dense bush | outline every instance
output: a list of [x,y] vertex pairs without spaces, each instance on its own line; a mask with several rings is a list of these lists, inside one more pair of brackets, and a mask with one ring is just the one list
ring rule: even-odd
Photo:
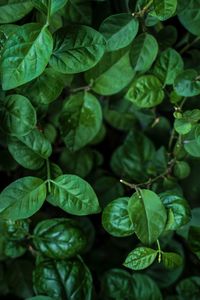
[[200,0],[1,0],[0,5],[0,63],[1,77],[0,100],[0,171],[1,179],[0,212],[0,298],[39,300],[112,300],[177,300],[200,299],[200,209],[199,205],[200,189],[199,179],[200,167]]

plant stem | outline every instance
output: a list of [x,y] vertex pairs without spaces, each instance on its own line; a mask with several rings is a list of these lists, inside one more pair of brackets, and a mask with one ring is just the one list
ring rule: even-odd
[[51,193],[51,177],[50,164],[49,159],[46,160],[47,174],[47,182],[48,192]]
[[132,13],[132,16],[137,17],[143,17],[144,15],[148,10],[151,5],[152,5],[153,1],[154,0],[150,0],[142,9],[136,12]]
[[197,42],[200,40],[200,36],[199,36],[195,38],[192,42],[188,44],[180,50],[180,54],[183,54],[185,52],[192,46]]
[[158,262],[160,263],[162,259],[161,254],[162,256],[162,253],[159,240],[157,238],[157,242],[156,240],[158,248]]

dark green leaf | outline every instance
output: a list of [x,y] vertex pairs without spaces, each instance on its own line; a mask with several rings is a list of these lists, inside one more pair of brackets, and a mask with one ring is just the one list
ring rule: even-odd
[[176,268],[182,265],[183,263],[183,259],[179,254],[171,252],[163,252],[162,255],[162,261],[165,267],[171,269]]
[[30,0],[2,0],[0,4],[0,23],[11,23],[21,19],[22,18],[32,10],[32,1]]
[[185,70],[176,77],[174,84],[174,88],[177,94],[181,96],[188,97],[190,97],[195,96],[200,94],[200,83],[198,79],[197,80],[198,73],[194,70]]

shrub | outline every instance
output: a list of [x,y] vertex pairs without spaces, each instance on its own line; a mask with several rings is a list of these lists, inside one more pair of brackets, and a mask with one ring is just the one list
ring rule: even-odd
[[39,300],[107,300],[111,299],[122,300],[177,300],[199,299],[200,291],[200,210],[198,202],[200,194],[199,176],[200,164],[200,109],[199,105],[200,85],[200,0],[115,0],[6,0],[0,2],[0,66],[1,74],[0,107],[0,166],[1,184],[0,205],[0,289],[1,299],[7,296],[18,299]]

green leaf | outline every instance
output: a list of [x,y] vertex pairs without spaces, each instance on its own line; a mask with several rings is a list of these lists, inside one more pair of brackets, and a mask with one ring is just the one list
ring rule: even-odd
[[34,214],[40,209],[44,202],[46,197],[46,186],[43,180],[35,177],[25,177],[17,180],[8,185],[0,194],[0,214],[1,218],[5,219],[9,219],[16,220],[28,218]]
[[32,23],[30,24],[26,24],[20,27],[6,42],[3,49],[0,68],[1,68],[1,77],[3,90],[9,90],[17,87],[28,82],[37,77],[43,72],[50,58],[52,52],[53,44],[52,36],[46,27],[41,27],[41,24]]
[[155,13],[156,16],[159,20],[164,21],[168,19],[173,16],[176,10],[177,4],[177,0],[153,0],[153,2]]
[[151,66],[156,58],[156,57],[158,53],[158,45],[156,39],[151,35],[147,33],[142,33],[135,39],[132,45],[130,53],[130,58],[131,64],[135,72],[136,71],[143,72],[148,70]]
[[197,256],[199,260],[200,258],[200,228],[197,226],[190,226],[189,231],[188,238],[188,242],[189,246],[193,253],[195,253]]
[[132,42],[136,35],[138,31],[139,23],[138,25],[138,20],[134,18],[130,15],[132,14],[124,13],[120,13],[122,14],[118,14],[112,15],[105,19],[101,24],[99,30],[105,38],[107,42],[106,50],[109,51],[115,51],[119,49],[123,48],[127,46]]
[[165,208],[160,198],[154,192],[149,190],[143,189],[133,194],[129,200],[128,206],[128,210],[130,218],[133,224],[137,237],[145,244],[151,244],[155,242],[162,233],[165,227],[167,216]]
[[155,281],[150,277],[144,274],[140,274],[135,272],[132,276],[133,278],[134,297],[134,299],[147,300],[162,300],[163,298],[159,288]]
[[169,85],[173,84],[175,79],[180,72],[183,71],[183,66],[184,66],[182,58],[178,52],[171,48],[168,48],[160,54],[154,65],[153,69],[153,73],[156,77],[160,79],[161,82],[165,85]]
[[22,137],[14,138],[10,139],[8,143],[8,147],[9,151],[15,160],[25,168],[33,170],[36,170],[42,167],[46,159],[50,156],[52,152],[52,148],[50,143],[38,129],[34,129],[28,134]]
[[38,294],[45,294],[55,299],[59,299],[78,300],[82,299],[87,300],[92,300],[92,277],[90,271],[80,258],[75,258],[71,260],[44,260],[37,265],[35,270],[33,274],[33,281],[35,289]]
[[177,285],[176,288],[179,298],[180,299],[186,300],[187,299],[198,300],[200,292],[200,277],[198,276],[190,276],[192,277],[185,278],[180,281]]
[[165,267],[169,269],[172,269],[180,267],[183,263],[183,259],[179,254],[171,252],[162,252],[162,261]]
[[68,259],[75,256],[79,254],[83,251],[86,246],[87,240],[83,232],[76,222],[72,220],[68,219],[63,219],[55,219],[45,220],[41,222],[35,227],[33,241],[36,248],[39,251],[44,255],[50,258],[59,259],[63,259],[67,258]]
[[92,21],[92,7],[91,3],[87,0],[68,0],[68,2],[66,6],[65,15],[66,20],[70,23],[79,24],[90,25]]
[[199,10],[200,0],[180,0],[182,1],[178,1],[178,17],[182,25],[190,32],[195,35],[199,36],[200,34],[200,12]]
[[70,75],[63,75],[51,68],[46,68],[44,72],[38,77],[33,81],[20,88],[20,92],[21,92],[30,99],[32,103],[39,105],[44,104],[48,104],[57,99],[60,95],[65,85],[72,80],[72,76]]
[[124,266],[133,270],[142,270],[150,266],[155,260],[157,256],[158,252],[159,251],[150,248],[144,247],[140,247],[136,248],[128,254],[128,255],[124,263],[123,264]]
[[95,96],[90,93],[84,92],[80,92],[71,96],[64,106],[63,110],[60,116],[60,124],[61,134],[66,145],[71,151],[76,151],[82,148],[90,142],[91,142],[101,128],[102,120],[102,113],[100,104]]
[[174,166],[174,174],[177,178],[182,179],[183,179],[189,176],[191,170],[190,166],[187,162],[183,161],[176,161],[176,162]]
[[109,203],[105,208],[102,215],[102,224],[105,230],[110,234],[117,237],[122,237],[131,235],[134,233],[134,229],[133,224],[132,224],[127,211],[129,197],[125,197],[123,198],[119,198]]
[[36,114],[35,110],[28,99],[21,95],[16,95],[18,94],[14,95],[9,95],[4,99],[0,99],[0,105],[1,103],[0,112],[0,117],[2,121],[1,124],[1,129],[6,133],[12,136],[23,136],[29,133],[36,125]]
[[153,75],[144,75],[134,80],[128,91],[126,96],[128,100],[129,100],[139,107],[142,108],[150,108],[158,105],[163,101],[164,97],[164,93],[162,87],[162,85],[158,78]]
[[115,174],[121,178],[121,179],[125,179],[133,181],[134,180],[138,182],[142,182],[148,179],[149,175],[155,174],[152,169],[152,161],[155,155],[155,148],[152,142],[146,136],[141,133],[135,131],[131,132],[127,136],[124,142],[124,144],[116,149],[111,159],[111,167]]
[[183,136],[183,143],[185,151],[193,157],[200,157],[200,143],[198,141],[198,137],[197,132],[199,132],[199,125],[193,125],[192,130],[187,134]]
[[53,298],[46,296],[39,295],[34,297],[28,298],[25,300],[53,300]]
[[[165,192],[164,192],[159,195],[165,207],[168,211],[168,218],[166,226],[166,229],[171,230],[175,230],[186,224],[190,221],[191,216],[191,212],[190,207],[186,200],[181,196],[175,194],[171,191],[167,191]],[[173,222],[170,221],[170,219],[173,219]]]
[[68,1],[69,0],[50,0],[52,1],[46,0],[32,0],[34,6],[43,13],[46,14],[48,14],[48,9],[49,11],[50,16],[51,16],[57,12],[59,10],[65,6]]
[[175,119],[174,126],[175,129],[177,133],[180,133],[178,134],[182,135],[186,134],[190,132],[192,128],[192,124],[183,118],[179,119]]
[[56,32],[54,36],[54,48],[53,53],[50,60],[50,65],[57,71],[62,73],[71,74],[82,72],[87,70],[93,67],[100,60],[104,53],[106,43],[102,35],[98,32],[92,28],[87,26],[81,25],[75,25],[67,27],[67,31],[63,29]]
[[134,299],[133,296],[133,290],[134,286],[133,285],[133,281],[130,274],[126,271],[122,269],[120,269],[114,268],[116,269],[111,269],[107,271],[103,274],[102,281],[102,292],[104,299]]
[[135,74],[131,66],[129,56],[129,48],[124,48],[126,49],[121,49],[113,52],[105,53],[103,57],[100,61],[96,66],[85,73],[85,78],[88,84],[92,83],[92,90],[101,95],[110,95],[115,94],[119,92],[123,89],[130,83],[133,78]]
[[18,21],[31,11],[33,7],[32,4],[31,0],[2,0],[0,4],[0,23],[10,23]]
[[47,199],[50,203],[59,207],[63,210],[71,214],[78,215],[85,215],[92,214],[100,212],[100,209],[97,197],[91,186],[84,180],[79,177],[75,175],[62,175],[52,181],[52,195]]
[[197,78],[198,74],[196,70],[188,69],[179,74],[176,78],[174,84],[174,88],[176,93],[181,96],[188,97],[192,97],[200,94],[200,82]]

